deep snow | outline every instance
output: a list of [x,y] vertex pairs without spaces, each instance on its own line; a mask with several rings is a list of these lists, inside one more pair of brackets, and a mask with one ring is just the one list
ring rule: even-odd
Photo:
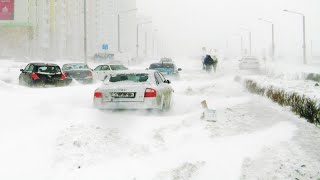
[[[181,58],[176,60],[179,67],[183,68],[180,81],[173,81],[172,85],[175,90],[174,105],[171,111],[163,114],[152,114],[143,112],[127,111],[122,112],[102,111],[94,109],[92,104],[93,92],[100,84],[84,85],[74,83],[69,87],[38,89],[17,86],[18,70],[26,63],[6,61],[1,63],[1,68],[10,71],[10,81],[0,81],[1,116],[0,125],[0,179],[28,179],[37,180],[50,179],[54,180],[69,179],[104,179],[169,180],[240,179],[319,179],[320,159],[317,155],[320,145],[320,132],[318,128],[297,117],[287,110],[282,108],[262,97],[252,95],[245,91],[241,84],[234,81],[234,77],[239,73],[235,62],[220,62],[217,74],[208,74],[202,71],[198,60]],[[200,102],[205,99],[209,102],[209,106],[217,109],[218,122],[207,122],[200,119],[202,111]],[[147,67],[147,63],[130,67],[134,69]]]

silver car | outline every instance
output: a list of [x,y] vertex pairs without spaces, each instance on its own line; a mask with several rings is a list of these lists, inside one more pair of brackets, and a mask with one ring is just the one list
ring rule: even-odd
[[170,109],[172,99],[173,91],[169,80],[166,80],[164,76],[160,72],[153,70],[149,70],[133,71],[128,70],[122,71],[113,72],[109,77],[105,79],[102,86],[95,90],[94,95],[94,106],[99,109],[149,109],[166,110]]

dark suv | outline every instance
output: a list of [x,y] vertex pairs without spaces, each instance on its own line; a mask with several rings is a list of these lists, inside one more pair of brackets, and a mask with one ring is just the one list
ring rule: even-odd
[[20,69],[21,73],[19,77],[19,83],[20,85],[24,85],[32,87],[36,87],[55,86],[64,86],[66,77],[65,76],[62,72],[59,66],[55,64],[37,63],[30,63],[24,68],[26,69]]

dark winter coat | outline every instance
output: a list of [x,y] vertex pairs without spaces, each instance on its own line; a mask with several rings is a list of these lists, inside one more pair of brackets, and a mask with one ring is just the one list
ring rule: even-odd
[[206,66],[211,65],[215,64],[214,63],[214,60],[212,59],[210,55],[206,55],[205,60],[204,58],[204,63]]

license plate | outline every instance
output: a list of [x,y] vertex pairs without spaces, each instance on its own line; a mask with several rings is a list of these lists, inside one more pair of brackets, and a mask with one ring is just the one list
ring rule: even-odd
[[131,92],[112,92],[111,95],[111,97],[116,98],[135,98],[135,94],[137,93]]

